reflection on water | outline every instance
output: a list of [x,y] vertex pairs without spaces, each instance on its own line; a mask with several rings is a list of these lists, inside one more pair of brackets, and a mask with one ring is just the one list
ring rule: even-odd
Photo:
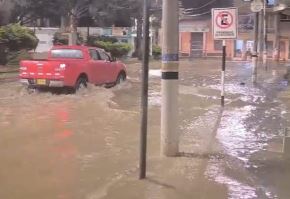
[[234,156],[243,161],[247,162],[251,154],[252,154],[262,149],[265,144],[262,142],[265,140],[261,140],[264,136],[257,137],[255,133],[255,129],[248,129],[246,123],[250,117],[252,113],[256,108],[252,106],[244,106],[246,107],[239,108],[229,111],[225,111],[223,116],[217,138],[223,145],[228,154]]
[[258,198],[255,188],[237,181],[237,180],[231,178],[225,175],[223,167],[223,165],[218,163],[212,163],[207,169],[207,170],[205,174],[211,179],[219,183],[224,184],[228,187],[229,193],[228,199],[239,199],[241,198],[246,199],[251,199]]

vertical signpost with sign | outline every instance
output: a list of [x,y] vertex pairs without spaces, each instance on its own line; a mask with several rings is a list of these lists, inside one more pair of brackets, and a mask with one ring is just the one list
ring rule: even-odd
[[224,106],[225,102],[225,80],[226,58],[226,40],[233,40],[237,39],[238,30],[238,19],[237,8],[216,8],[212,9],[212,25],[214,40],[222,40],[223,42],[223,49],[222,62],[221,83],[221,105]]

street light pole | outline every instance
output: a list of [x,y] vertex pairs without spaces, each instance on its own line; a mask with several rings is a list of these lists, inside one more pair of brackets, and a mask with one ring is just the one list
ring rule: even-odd
[[161,93],[162,97],[161,114],[161,154],[165,156],[176,156],[179,151],[179,143],[178,120],[178,90],[179,68],[179,12],[178,0],[163,0],[163,5],[162,30],[163,34],[162,53],[162,68]]

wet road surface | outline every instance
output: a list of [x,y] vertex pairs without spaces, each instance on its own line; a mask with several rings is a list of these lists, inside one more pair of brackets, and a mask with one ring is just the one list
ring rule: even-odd
[[109,199],[118,198],[131,199],[189,199],[193,198],[210,199],[243,199],[290,198],[290,162],[281,154],[283,130],[289,124],[290,112],[290,90],[284,76],[287,70],[286,63],[277,64],[271,63],[266,71],[262,66],[258,70],[259,75],[257,84],[251,84],[251,64],[247,62],[228,62],[226,81],[226,107],[221,110],[219,97],[220,81],[220,65],[218,60],[195,60],[191,61],[181,61],[180,74],[180,158],[161,158],[159,153],[160,131],[160,64],[156,62],[151,64],[150,79],[148,157],[148,180],[137,181],[138,176],[140,85],[140,64],[132,64],[128,66],[129,80],[122,85],[109,89],[91,86],[75,95],[56,94],[49,92],[34,93],[30,94],[16,82],[0,83],[0,199],[98,199],[102,198]]

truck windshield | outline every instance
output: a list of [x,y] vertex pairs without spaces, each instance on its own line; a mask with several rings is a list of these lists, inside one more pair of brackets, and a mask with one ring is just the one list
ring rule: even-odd
[[81,50],[69,49],[55,49],[51,51],[51,57],[54,58],[68,58],[77,59],[81,59],[83,58],[83,54]]

